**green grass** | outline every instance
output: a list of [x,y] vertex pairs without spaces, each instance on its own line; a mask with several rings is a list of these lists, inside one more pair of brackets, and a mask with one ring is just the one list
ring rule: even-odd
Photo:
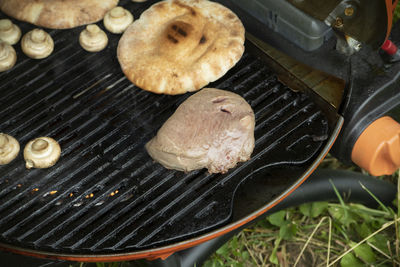
[[[227,266],[338,266],[344,267],[363,266],[400,266],[399,230],[398,225],[400,216],[390,208],[381,204],[378,209],[371,209],[359,204],[345,204],[338,194],[338,203],[319,202],[307,204],[274,213],[252,227],[243,231],[222,247],[204,264],[208,267]],[[398,179],[398,172],[391,179]]]

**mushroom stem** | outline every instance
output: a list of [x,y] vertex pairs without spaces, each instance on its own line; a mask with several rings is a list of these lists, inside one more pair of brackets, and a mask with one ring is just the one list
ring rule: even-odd
[[118,6],[109,11],[105,16],[103,22],[106,29],[111,32],[117,34],[124,32],[133,21],[133,15],[127,10],[120,6]]
[[8,31],[12,30],[12,23],[11,21],[7,19],[2,19],[4,20],[0,20],[0,31],[5,32],[10,32]]
[[39,44],[37,43],[42,43],[44,42],[46,38],[46,34],[43,30],[39,29],[34,29],[36,30],[33,30],[31,35],[31,39],[33,42]]
[[124,9],[121,7],[117,7],[113,8],[110,12],[110,15],[114,18],[119,18],[124,16],[125,14]]
[[26,162],[26,169],[37,168],[47,168],[53,166],[57,162],[59,158],[61,153],[61,149],[58,143],[53,139],[49,137],[40,137],[30,141],[25,147],[24,152],[24,158]]
[[0,41],[0,72],[9,70],[10,69],[15,65],[17,58],[16,53],[13,47],[9,44],[5,42]]
[[4,59],[8,57],[8,52],[6,48],[6,46],[4,42],[0,42],[0,60]]
[[0,133],[0,148],[2,149],[8,144],[9,140],[7,136],[2,133]]
[[34,162],[31,160],[26,160],[26,168],[29,169],[33,168],[34,166]]
[[14,24],[8,19],[0,19],[0,40],[1,40],[11,45],[12,45],[16,44],[19,40],[21,36],[21,31],[18,26]]
[[54,47],[54,43],[51,37],[48,33],[41,29],[34,29],[23,36],[21,43],[21,47],[24,53],[28,56],[35,59],[41,59],[46,57],[50,55],[53,51]]
[[0,133],[0,165],[8,164],[9,163],[14,159],[16,158],[19,152],[20,148],[18,141],[14,138],[13,137],[6,134]]
[[49,145],[47,141],[39,138],[40,139],[35,140],[32,145],[32,150],[37,152],[40,151],[45,150],[48,146]]
[[86,29],[88,32],[88,34],[92,37],[96,36],[100,31],[100,29],[97,25],[91,24],[92,25],[88,25],[86,28]]
[[79,41],[81,45],[86,51],[93,52],[97,52],[102,50],[107,46],[108,42],[108,38],[105,32],[99,28],[96,24],[90,24],[92,25],[87,25],[86,27],[81,33],[79,37]]

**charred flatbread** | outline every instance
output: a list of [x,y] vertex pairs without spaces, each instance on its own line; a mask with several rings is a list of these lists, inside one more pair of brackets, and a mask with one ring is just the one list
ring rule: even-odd
[[12,17],[19,20],[31,23],[38,26],[55,29],[62,29],[73,28],[82,25],[93,23],[99,21],[104,17],[105,13],[117,5],[120,0],[39,0],[0,0],[0,10]]
[[174,94],[180,94],[190,91],[195,91],[216,80],[222,76],[239,61],[244,51],[244,28],[239,18],[229,9],[217,3],[205,0],[167,0],[155,4],[142,13],[141,17],[128,27],[120,40],[118,47],[118,59],[125,75],[138,87],[155,93]]

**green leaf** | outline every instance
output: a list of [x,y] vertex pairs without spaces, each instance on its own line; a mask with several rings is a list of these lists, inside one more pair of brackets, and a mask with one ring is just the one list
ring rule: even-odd
[[277,252],[279,245],[281,241],[281,238],[277,238],[274,243],[274,247],[272,252],[269,258],[269,261],[274,264],[278,265],[279,264],[277,256]]
[[215,261],[213,261],[210,259],[211,260],[207,260],[203,265],[203,267],[214,267],[215,265]]
[[248,251],[244,251],[243,253],[242,251],[241,259],[242,257],[243,261],[247,261],[248,260],[250,256]]
[[236,235],[232,238],[232,239],[230,243],[230,244],[232,248],[233,249],[237,249],[239,247],[238,244],[238,239]]
[[285,224],[285,216],[286,212],[283,210],[281,210],[268,216],[268,221],[272,224],[276,226],[281,226]]
[[345,207],[337,206],[330,206],[328,209],[329,214],[336,220],[340,222],[340,224],[341,224],[347,227],[352,223],[356,223],[356,220],[354,219],[354,215],[347,210],[346,209]]
[[228,255],[229,249],[228,243],[226,243],[215,252],[219,255],[224,255],[224,257],[227,253]]
[[279,236],[284,240],[289,240],[293,239],[293,238],[296,234],[298,229],[297,228],[296,224],[291,223],[287,223],[287,224],[281,226],[279,233]]
[[235,249],[236,250],[232,250],[231,252],[235,257],[240,258],[241,256],[241,255],[240,251]]
[[302,214],[303,215],[307,217],[311,217],[311,215],[312,203],[307,203],[303,204],[299,206],[299,210]]
[[372,231],[370,226],[365,222],[363,222],[360,227],[355,227],[357,231],[361,238],[365,238],[370,235],[373,231]]
[[[354,249],[356,256],[363,260],[365,262],[369,263],[373,263],[376,261],[376,257],[372,249],[368,244],[364,243],[362,244],[361,244]],[[350,246],[353,247],[357,244],[354,242],[350,242]]]
[[353,253],[348,253],[341,259],[340,263],[341,267],[363,267],[366,265],[360,261],[360,260],[355,257]]
[[314,218],[318,217],[319,216],[326,210],[327,210],[328,206],[328,202],[314,202],[313,204],[312,202],[311,213],[311,217]]
[[369,242],[380,250],[388,255],[389,254],[390,254],[387,244],[387,242],[389,239],[388,237],[383,234],[377,234],[372,237],[368,239],[368,243]]

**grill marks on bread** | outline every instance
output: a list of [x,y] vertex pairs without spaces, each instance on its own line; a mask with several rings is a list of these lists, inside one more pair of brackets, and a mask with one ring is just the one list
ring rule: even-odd
[[193,27],[189,24],[182,22],[176,22],[171,25],[166,32],[167,36],[167,39],[173,43],[176,44],[180,42],[180,40],[187,38],[189,34]]
[[155,93],[174,94],[180,94],[190,91],[195,91],[224,75],[240,58],[244,51],[244,28],[237,16],[228,9],[217,3],[204,0],[168,0],[157,3],[144,12],[125,32],[118,45],[118,59],[125,75],[136,85],[141,88]]

